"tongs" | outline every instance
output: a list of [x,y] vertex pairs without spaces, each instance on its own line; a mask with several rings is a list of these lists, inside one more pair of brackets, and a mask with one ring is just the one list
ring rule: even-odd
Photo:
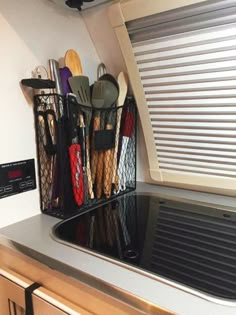
[[[47,155],[55,155],[56,151],[56,146],[57,138],[56,140],[57,130],[57,120],[56,116],[55,111],[50,103],[41,101],[43,102],[37,107],[36,113],[36,118],[38,122],[40,135],[41,136],[44,148]],[[55,82],[51,80],[39,78],[33,78],[25,79],[21,80],[21,84],[25,86],[30,87],[36,90],[52,89],[55,88]],[[42,93],[42,101],[43,97],[48,98],[46,94]]]

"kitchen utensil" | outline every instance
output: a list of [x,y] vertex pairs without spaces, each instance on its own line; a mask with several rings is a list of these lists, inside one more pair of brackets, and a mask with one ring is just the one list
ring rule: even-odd
[[[50,79],[55,81],[55,85],[56,85],[55,91],[51,91],[58,94],[59,95],[63,95],[62,83],[61,80],[59,72],[59,65],[57,61],[53,59],[49,59],[48,61],[49,75]],[[62,102],[59,102],[59,109],[58,107],[59,113],[59,117],[62,117],[64,113],[63,113],[64,111]],[[54,103],[56,104],[57,100],[56,96],[52,96],[51,98]]]
[[[96,176],[97,165],[98,161],[98,152],[99,151],[95,150],[95,134],[99,129],[100,131],[100,109],[101,108],[104,106],[104,99],[100,98],[100,93],[97,93],[97,89],[100,89],[99,85],[98,83],[97,85],[95,81],[95,86],[94,85],[91,87],[92,93],[91,101],[93,106],[95,110],[93,120],[93,131],[91,157],[91,167],[92,183],[94,184]],[[96,110],[97,109],[99,109],[99,110]]]
[[[104,74],[99,80],[105,84],[104,89],[104,96],[105,104],[109,107],[111,107],[115,105],[117,100],[119,96],[119,87],[117,82],[113,76],[109,74]],[[113,163],[113,159],[114,153],[113,149],[110,148],[104,152],[104,183],[103,188],[104,194],[106,198],[110,198],[111,192],[112,181]],[[106,123],[106,130],[112,130],[115,124],[116,111],[112,110],[108,112],[108,117]]]
[[[109,108],[115,103],[118,96],[118,92],[115,85],[109,81],[101,80],[100,82],[100,80],[94,83],[94,84],[92,96],[92,100],[98,105],[103,107],[104,108]],[[105,168],[104,167],[104,160],[105,156],[103,151],[99,151],[98,153],[98,157],[96,177],[96,194],[97,198],[101,198],[103,185],[102,184],[104,172],[106,167],[110,168],[109,165],[105,164]],[[102,111],[99,118],[99,115],[98,117],[98,124],[100,123],[100,130],[104,129],[105,127],[105,117],[107,113],[108,112]],[[107,130],[112,129],[110,123],[108,123]],[[108,155],[107,158],[111,158]],[[99,120],[100,117],[100,121]]]
[[37,90],[44,89],[54,89],[56,86],[54,81],[48,79],[34,78],[30,78],[28,79],[23,79],[21,80],[21,84],[25,86],[30,87]]
[[59,73],[61,78],[63,94],[66,95],[66,94],[71,92],[71,90],[68,80],[71,76],[72,78],[72,74],[69,68],[67,67],[62,67],[64,68],[59,69]]
[[107,73],[107,71],[106,67],[104,63],[100,63],[97,68],[97,80],[99,80],[99,78],[103,75]]
[[[98,158],[99,152],[95,148],[95,138],[96,132],[100,130],[101,127],[100,122],[101,116],[100,118],[100,113],[101,113],[100,109],[104,107],[104,97],[103,99],[102,94],[100,91],[101,87],[101,83],[98,81],[92,86],[92,103],[95,110],[94,114],[93,123],[93,139],[91,155],[92,157],[91,167],[92,179],[93,184],[94,184],[96,176],[97,166],[98,162]],[[106,67],[104,63],[100,63],[98,66],[97,71],[97,80],[103,75],[107,72]],[[98,110],[95,109],[98,108]]]
[[90,92],[89,78],[87,76],[79,75],[81,76],[70,77],[68,80],[72,91],[78,98],[79,105],[80,104],[86,106],[91,107]]
[[[56,123],[57,125],[55,111],[50,108],[49,104],[45,103],[41,106],[40,110],[36,111],[36,119],[38,119],[41,134],[45,151],[48,155],[54,155],[56,152]],[[37,90],[48,89],[55,88],[55,82],[51,80],[47,79],[37,78],[32,78],[28,79],[22,79],[21,82],[24,86],[30,87]]]
[[43,142],[43,144],[45,151],[47,155],[54,155],[56,152],[56,138],[57,130],[56,132],[57,121],[56,116],[54,110],[47,106],[49,106],[50,105],[46,105],[46,110],[40,110],[36,112],[36,118],[38,121]]
[[112,183],[115,184],[116,182],[116,187],[118,187],[118,181],[119,183],[117,172],[117,158],[119,143],[120,129],[120,125],[123,107],[127,93],[128,87],[128,80],[127,76],[124,72],[120,72],[117,79],[119,87],[119,96],[117,102],[117,120],[116,125],[115,144],[114,155],[113,162],[113,166]]
[[70,162],[72,182],[73,188],[74,197],[77,205],[80,206],[83,204],[84,198],[84,193],[83,172],[82,165],[81,148],[78,142],[77,126],[78,112],[78,106],[75,98],[67,93],[67,110],[69,121],[69,130],[71,142],[69,149]]
[[[45,157],[42,151],[43,157],[40,157],[45,161],[45,167],[48,167],[49,171],[49,175],[44,188],[47,196],[43,202],[43,208],[51,208],[52,204],[56,204],[59,202],[54,197],[53,193],[55,182],[56,162],[57,140],[57,109],[55,105],[55,99],[50,97],[47,93],[49,93],[51,89],[48,91],[49,86],[45,87],[41,86],[39,89],[35,89],[35,93],[42,95],[39,99],[39,103],[35,111],[35,115],[37,122],[39,132],[40,140],[44,149]],[[33,73],[34,78],[38,80],[44,80],[48,81],[48,74],[46,68],[43,66],[37,66]]]
[[63,92],[62,83],[59,71],[59,64],[56,60],[52,59],[50,59],[48,60],[49,72],[49,76],[51,79],[51,80],[55,81],[55,86],[56,84],[55,90],[56,88],[56,93],[60,95],[63,95]]
[[86,167],[88,183],[88,190],[90,199],[94,199],[93,187],[91,174],[90,161],[90,152],[89,133],[89,129],[92,116],[91,106],[89,81],[88,77],[82,75],[82,68],[79,56],[74,50],[67,50],[65,57],[65,63],[72,73],[73,76],[68,79],[72,92],[77,96],[77,100],[79,105],[83,105],[81,108],[85,116],[85,125],[84,123],[84,119],[82,114],[80,117],[81,124],[86,126]]
[[115,104],[116,100],[118,99],[119,93],[119,87],[116,81],[116,83],[115,83],[110,80],[109,81],[102,78],[105,76],[102,76],[99,80],[98,82],[102,82],[102,84],[100,84],[100,97],[104,99],[104,107],[107,108],[108,108]]
[[65,55],[64,61],[65,59],[65,66],[69,68],[73,76],[78,76],[82,75],[83,72],[80,58],[76,51],[72,49],[68,49]]
[[135,117],[133,112],[129,109],[126,112],[124,122],[124,126],[122,132],[122,141],[120,157],[118,169],[119,187],[119,191],[125,190],[126,188],[126,176],[124,167],[126,154],[127,149],[129,140],[132,136],[134,130],[135,122]]
[[[72,91],[77,92],[76,94],[78,102],[81,106],[81,111],[84,113],[85,117],[85,122],[84,124],[84,119],[82,113],[80,116],[81,125],[85,126],[86,136],[86,166],[88,182],[88,187],[89,195],[90,199],[94,199],[93,186],[91,173],[90,162],[90,145],[89,140],[90,126],[92,115],[90,95],[89,79],[88,78],[84,76],[79,76],[81,77],[76,77],[77,80],[72,82]],[[75,78],[70,78],[68,83],[71,83],[71,80]]]
[[117,81],[116,78],[112,75],[108,73],[104,73],[99,79],[99,81],[108,81],[112,83],[113,83],[113,85],[117,88],[115,89],[119,90],[119,86]]
[[82,148],[82,163],[83,169],[84,187],[84,203],[87,204],[88,202],[88,186],[87,167],[87,159],[86,140],[86,128],[85,126],[82,112],[81,112],[79,108],[79,143],[81,144]]

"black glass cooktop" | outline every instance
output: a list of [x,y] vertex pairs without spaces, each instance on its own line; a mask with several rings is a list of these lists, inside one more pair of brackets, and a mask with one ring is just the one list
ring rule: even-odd
[[163,199],[153,195],[144,195],[133,193],[112,201],[100,207],[60,223],[55,230],[55,235],[60,239],[104,256],[156,275],[221,298],[236,299],[236,213],[195,204]]

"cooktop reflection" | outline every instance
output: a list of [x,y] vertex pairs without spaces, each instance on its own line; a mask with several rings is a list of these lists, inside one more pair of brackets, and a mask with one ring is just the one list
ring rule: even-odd
[[89,250],[90,253],[115,260],[117,263],[121,262],[129,267],[134,267],[154,275],[165,278],[194,289],[202,291],[214,296],[229,299],[236,299],[236,213],[186,202],[162,199],[157,196],[131,193],[110,202],[100,207],[67,220],[57,225],[53,234],[62,241],[78,246],[82,249]]

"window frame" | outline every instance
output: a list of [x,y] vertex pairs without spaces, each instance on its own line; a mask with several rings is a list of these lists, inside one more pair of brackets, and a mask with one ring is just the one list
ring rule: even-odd
[[[133,52],[133,49],[125,23],[140,18],[153,14],[159,13],[184,6],[208,1],[204,0],[181,0],[177,1],[171,0],[168,1],[164,0],[154,1],[156,0],[121,0],[121,1],[110,6],[109,11],[109,18],[119,43],[126,65],[132,89],[137,103],[138,109],[141,119],[141,125],[143,130],[144,138],[148,154],[149,171],[152,182],[157,184],[200,191],[232,196],[236,196],[236,179],[218,176],[201,175],[192,173],[185,173],[181,171],[166,171],[159,168],[154,137],[149,116],[148,108],[140,76]],[[150,129],[146,127],[150,125]]]

